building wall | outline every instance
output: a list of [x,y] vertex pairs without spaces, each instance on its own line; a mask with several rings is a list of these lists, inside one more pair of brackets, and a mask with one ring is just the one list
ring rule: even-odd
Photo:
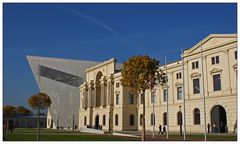
[[[213,120],[211,120],[211,115],[217,115],[212,113],[212,111],[215,106],[222,106],[226,112],[227,126],[229,132],[233,132],[236,121],[237,91],[237,61],[234,54],[237,49],[237,34],[213,34],[208,36],[193,47],[184,51],[183,57],[183,61],[181,60],[171,63],[161,67],[166,73],[167,71],[168,81],[167,86],[156,86],[155,91],[155,101],[154,105],[155,115],[155,128],[157,131],[159,124],[163,125],[163,113],[167,111],[167,102],[163,100],[163,90],[167,89],[168,93],[169,131],[174,132],[178,132],[180,128],[177,119],[178,119],[177,114],[179,111],[184,112],[184,107],[183,102],[185,98],[186,122],[186,128],[187,132],[203,132],[205,127],[204,122],[204,97],[205,95],[206,109],[206,123],[213,124]],[[114,73],[115,64],[112,59],[101,64],[91,68],[86,71],[87,79],[86,83],[95,82],[96,74],[101,70],[103,74],[101,81],[104,84],[106,80],[106,88],[102,94],[107,96],[107,103],[106,107],[95,108],[94,106],[86,109],[80,108],[80,120],[82,114],[84,114],[91,109],[93,114],[94,115],[99,114],[99,116],[105,114],[110,119],[110,123],[106,123],[104,130],[112,130],[116,131],[127,130],[141,130],[140,117],[143,108],[140,102],[141,98],[140,94],[134,94],[134,104],[129,104],[128,96],[132,93],[129,88],[123,87],[121,84],[121,73]],[[154,128],[151,124],[151,115],[153,112],[153,104],[151,100],[151,92],[147,89],[145,93],[146,114],[145,118],[146,124],[146,130],[151,130]],[[221,86],[221,90],[217,91],[214,91],[213,86],[213,75],[215,75],[220,73]],[[197,108],[200,110],[200,124],[194,124],[194,109]],[[198,94],[194,94],[193,79],[197,79],[198,77],[200,86]],[[178,99],[177,87],[181,87],[186,96]],[[219,64],[212,64],[212,58],[217,56],[219,57]],[[130,125],[129,115],[134,114],[134,126]],[[198,68],[192,69],[192,63],[198,61]],[[89,95],[80,94],[82,100],[86,98],[89,100]],[[118,125],[115,125],[115,115],[118,114]],[[83,91],[88,87],[82,85],[79,90]],[[119,103],[116,105],[116,96],[119,95]],[[181,77],[177,79],[177,74],[181,73]],[[94,99],[95,94],[90,96]],[[111,88],[109,89],[110,84],[109,81],[111,81]],[[108,126],[112,124],[112,129]],[[83,126],[80,121],[80,127]],[[92,121],[94,121],[94,116],[93,116]],[[203,85],[204,87],[204,94],[203,91]],[[100,119],[100,124],[102,123]]]

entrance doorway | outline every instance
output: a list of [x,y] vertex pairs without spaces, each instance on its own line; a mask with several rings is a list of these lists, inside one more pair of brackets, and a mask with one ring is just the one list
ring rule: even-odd
[[98,129],[99,127],[99,116],[98,114],[95,118],[95,129]]
[[211,118],[212,132],[217,133],[223,133],[227,132],[227,119],[226,112],[224,108],[225,107],[219,106],[221,105],[217,105],[213,107],[211,111]]

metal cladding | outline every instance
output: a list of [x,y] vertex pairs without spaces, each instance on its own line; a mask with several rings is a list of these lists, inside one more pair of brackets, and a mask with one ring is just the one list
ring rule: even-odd
[[29,63],[33,73],[36,81],[41,92],[48,94],[51,98],[52,102],[51,106],[48,110],[48,114],[52,120],[52,128],[62,127],[65,128],[72,128],[73,124],[78,127],[79,116],[80,98],[79,86],[86,80],[85,70],[90,67],[100,63],[101,62],[87,61],[77,60],[73,60],[57,58],[53,58],[33,56],[26,56]]

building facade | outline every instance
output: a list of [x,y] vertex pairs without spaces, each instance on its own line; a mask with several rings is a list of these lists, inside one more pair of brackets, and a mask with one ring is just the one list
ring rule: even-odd
[[[191,48],[185,50],[183,54],[183,59],[160,67],[167,73],[168,79],[167,86],[156,86],[154,92],[146,91],[145,94],[137,94],[131,93],[130,89],[121,85],[121,71],[116,69],[116,59],[111,59],[86,69],[86,81],[80,87],[79,127],[88,127],[101,128],[106,131],[142,130],[142,121],[141,121],[143,106],[142,99],[145,95],[146,114],[145,118],[146,124],[146,130],[152,130],[154,124],[156,128],[160,125],[169,127],[169,132],[178,132],[183,123],[184,115],[184,97],[185,99],[185,108],[186,132],[204,132],[205,128],[205,122],[204,109],[206,114],[206,123],[212,126],[216,125],[215,132],[233,132],[236,127],[237,119],[237,34],[211,34]],[[204,97],[205,99],[205,109],[204,106]],[[153,102],[154,104],[154,114],[153,111]]]
[[79,108],[80,104],[79,101],[80,97],[79,92],[79,87],[85,80],[85,69],[94,65],[98,64],[100,62],[91,61],[75,60],[56,58],[43,57],[35,56],[26,56],[29,63],[40,91],[49,95],[52,101],[51,107],[48,109],[47,118],[47,128],[51,128],[55,129],[59,127],[67,129],[78,127],[79,115]]

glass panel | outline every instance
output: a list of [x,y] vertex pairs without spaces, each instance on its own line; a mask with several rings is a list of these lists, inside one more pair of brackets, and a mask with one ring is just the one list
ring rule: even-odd
[[193,79],[193,84],[194,94],[196,94],[200,93],[200,87],[199,82],[199,78],[195,78],[197,79]]
[[216,56],[216,64],[220,63],[219,62],[219,56]]
[[216,74],[218,75],[213,75],[213,79],[214,91],[218,91],[221,90],[221,81],[220,74]]
[[166,102],[167,100],[167,90],[165,90],[167,89],[163,90],[163,101]]
[[177,98],[178,100],[182,100],[182,87],[177,87]]
[[83,79],[79,76],[78,76],[64,72],[50,68],[43,66],[39,66],[39,75],[43,77],[47,78],[60,82],[71,85],[75,87],[79,87],[83,82]]

